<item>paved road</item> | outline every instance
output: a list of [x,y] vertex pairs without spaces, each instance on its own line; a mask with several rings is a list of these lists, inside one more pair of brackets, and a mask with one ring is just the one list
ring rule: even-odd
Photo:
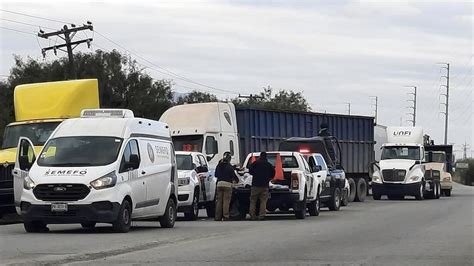
[[319,217],[309,217],[304,220],[296,220],[291,216],[272,217],[266,221],[215,222],[203,219],[195,222],[179,221],[174,229],[161,229],[157,222],[138,222],[129,234],[114,234],[106,224],[88,232],[75,225],[50,226],[51,232],[44,234],[26,234],[21,224],[0,226],[0,264],[31,264],[35,263],[56,264],[66,263],[83,265],[100,264],[129,264],[133,263],[171,265],[232,265],[236,264],[313,265],[474,265],[474,237],[473,220],[474,188],[456,185],[453,197],[436,200],[373,201],[369,200],[363,203],[354,203],[338,212],[323,211]]

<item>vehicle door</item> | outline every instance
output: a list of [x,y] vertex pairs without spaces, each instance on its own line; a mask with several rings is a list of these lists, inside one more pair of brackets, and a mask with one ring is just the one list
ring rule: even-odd
[[140,168],[138,172],[139,178],[143,180],[144,184],[145,184],[146,196],[145,200],[141,203],[139,207],[143,209],[144,215],[156,214],[160,200],[160,195],[163,195],[158,191],[160,188],[160,178],[166,178],[167,174],[161,174],[162,170],[156,163],[157,155],[154,148],[155,144],[155,141],[146,139],[139,139],[138,144],[139,144],[140,162],[141,160]]
[[321,187],[321,196],[326,196],[331,195],[331,174],[323,157],[319,154],[314,154],[316,155],[312,156],[315,161],[316,165],[320,167],[321,169],[320,173],[321,173],[319,178],[322,178],[320,179]]
[[206,202],[214,199],[215,189],[215,184],[212,183],[213,179],[212,180],[213,177],[210,172],[208,166],[207,162],[203,155],[196,155],[200,165],[201,166],[196,169],[197,175],[201,183],[201,186],[200,201]]
[[20,205],[22,196],[25,178],[27,178],[32,165],[36,161],[36,156],[33,143],[29,139],[24,137],[20,137],[19,142],[17,148],[17,155],[15,164],[14,168],[12,172],[13,177],[14,195],[14,201],[17,213],[21,215]]
[[312,155],[308,157],[308,164],[313,174],[317,181],[317,185],[319,185],[320,192],[323,192],[325,188],[325,181],[327,174],[327,169],[324,169],[323,166],[319,165],[314,155]]
[[168,188],[174,189],[174,180],[176,172],[176,167],[174,150],[170,142],[154,140],[148,142],[150,145],[150,149],[154,151],[153,171],[153,175],[150,179],[151,184],[148,188],[147,197],[150,202],[150,204],[154,202],[153,209],[161,213],[165,211],[167,203],[171,193],[175,193],[175,191],[171,191],[168,193]]
[[307,161],[305,159],[301,154],[300,157],[303,164],[305,178],[308,191],[307,192],[307,196],[310,198],[315,198],[316,196],[316,187],[315,189],[316,182],[315,178],[311,172],[310,168]]
[[133,217],[137,217],[143,215],[144,211],[143,206],[146,200],[146,184],[144,176],[142,173],[139,173],[140,163],[141,165],[141,159],[138,141],[137,139],[130,139],[126,145],[124,149],[119,170],[119,175],[123,176],[123,180],[127,180],[127,181],[131,188],[132,203],[134,204],[132,213]]

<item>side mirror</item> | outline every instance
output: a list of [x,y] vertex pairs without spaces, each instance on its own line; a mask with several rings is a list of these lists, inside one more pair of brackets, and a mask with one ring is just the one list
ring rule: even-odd
[[200,166],[196,168],[196,172],[199,173],[203,173],[208,172],[208,167],[204,166]]
[[208,162],[212,160],[214,156],[206,156],[206,159]]
[[125,168],[128,170],[131,170],[139,168],[140,162],[138,155],[134,154],[133,154],[131,155],[130,156],[130,161],[125,164]]
[[313,168],[313,172],[318,172],[322,170],[322,167],[319,165],[314,165]]
[[23,155],[19,156],[19,166],[21,170],[25,170],[26,171],[30,169],[33,163],[29,161],[28,155]]
[[416,160],[415,163],[415,165],[421,164],[421,161],[420,160]]

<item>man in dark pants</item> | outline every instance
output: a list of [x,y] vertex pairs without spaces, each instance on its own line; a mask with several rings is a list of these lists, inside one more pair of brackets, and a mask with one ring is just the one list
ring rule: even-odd
[[265,218],[266,210],[266,206],[268,197],[269,189],[269,182],[275,175],[275,169],[268,161],[266,152],[261,152],[259,158],[255,162],[250,165],[249,170],[249,174],[252,175],[252,183],[250,199],[250,208],[249,212],[252,220],[256,220],[256,206],[257,200],[260,200],[260,206],[258,218],[259,220],[263,220]]
[[233,167],[230,163],[232,157],[230,152],[225,152],[223,158],[219,163],[216,168],[215,173],[217,180],[216,199],[215,220],[218,221],[225,220],[223,221],[229,220],[230,216],[229,210],[232,193],[232,182],[234,181],[238,183],[239,179],[236,174]]

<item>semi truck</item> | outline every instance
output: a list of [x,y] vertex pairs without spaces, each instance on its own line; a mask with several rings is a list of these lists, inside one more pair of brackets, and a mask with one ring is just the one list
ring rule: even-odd
[[229,151],[232,155],[232,164],[241,165],[248,154],[261,151],[277,151],[281,142],[291,137],[312,137],[317,135],[321,124],[327,124],[330,132],[339,141],[341,157],[341,164],[345,171],[346,176],[351,182],[351,191],[355,191],[358,199],[364,199],[370,179],[369,172],[369,166],[374,160],[374,118],[370,117],[308,112],[273,111],[254,108],[235,107],[233,103],[221,102],[186,104],[172,107],[161,116],[160,120],[169,124],[173,140],[176,150],[201,152],[206,155],[210,168],[214,170],[225,151]]
[[439,198],[440,190],[440,177],[433,175],[426,175],[426,166],[427,158],[425,158],[425,139],[422,127],[387,127],[387,143],[382,145],[381,161],[374,163],[374,170],[372,178],[372,195],[375,200],[380,200],[381,196],[385,195],[390,199],[402,199],[406,196],[413,196],[418,200],[422,200],[426,197],[433,198]]
[[24,84],[15,87],[14,98],[15,122],[8,124],[4,131],[2,145],[0,151],[0,217],[7,213],[14,213],[13,177],[12,172],[15,162],[17,151],[17,145],[20,137],[26,137],[31,140],[36,152],[39,152],[42,147],[52,133],[63,120],[70,118],[79,117],[82,109],[99,107],[98,81],[95,79],[77,80]]
[[431,144],[425,146],[425,154],[428,159],[426,166],[425,176],[430,175],[439,175],[440,179],[441,190],[441,194],[445,196],[451,196],[452,187],[453,159],[453,145],[441,145]]

